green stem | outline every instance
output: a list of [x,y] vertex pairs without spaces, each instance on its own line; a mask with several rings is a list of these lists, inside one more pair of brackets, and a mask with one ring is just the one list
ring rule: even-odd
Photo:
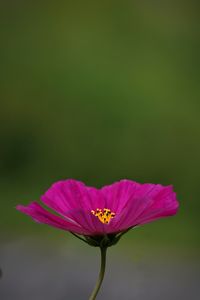
[[95,300],[100,288],[104,277],[106,264],[106,255],[107,247],[100,247],[101,253],[101,266],[98,279],[96,283],[95,287],[89,299],[90,300]]

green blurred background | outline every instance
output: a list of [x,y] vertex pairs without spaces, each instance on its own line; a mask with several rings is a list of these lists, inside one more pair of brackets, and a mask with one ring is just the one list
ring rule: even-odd
[[87,184],[99,187],[123,178],[127,178],[141,182],[160,183],[164,185],[173,184],[180,201],[180,210],[177,216],[147,225],[129,233],[121,242],[123,249],[139,255],[166,253],[173,257],[182,257],[186,259],[198,259],[200,251],[199,232],[200,221],[199,216],[200,203],[199,198],[200,144],[199,61],[199,33],[200,27],[197,1],[76,1],[38,2],[22,1],[0,1],[1,19],[1,40],[0,55],[1,61],[0,158],[1,209],[0,214],[0,231],[1,241],[17,239],[23,236],[43,236],[47,239],[65,243],[69,237],[72,243],[76,243],[68,234],[42,225],[38,225],[15,210],[17,203],[25,204],[38,199],[53,182],[66,178],[73,178],[81,180]]

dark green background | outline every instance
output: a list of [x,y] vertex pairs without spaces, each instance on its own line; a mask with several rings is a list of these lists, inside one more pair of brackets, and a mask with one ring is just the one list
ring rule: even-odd
[[1,60],[0,158],[1,205],[0,216],[0,234],[3,240],[17,239],[22,236],[39,236],[64,242],[70,235],[35,223],[15,210],[17,203],[25,204],[38,199],[53,182],[65,178],[73,178],[81,180],[87,184],[99,187],[123,178],[127,178],[141,182],[160,183],[164,185],[173,184],[180,203],[180,210],[177,216],[147,225],[129,233],[122,241],[123,247],[143,253],[167,253],[171,256],[192,259],[199,256],[199,202],[200,138],[199,66],[199,25],[198,6],[195,1],[112,1],[68,1],[64,2],[0,1],[1,21],[0,31],[1,35],[0,56]]

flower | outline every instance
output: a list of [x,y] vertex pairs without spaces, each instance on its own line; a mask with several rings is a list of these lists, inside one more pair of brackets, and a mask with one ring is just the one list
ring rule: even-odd
[[36,202],[32,202],[28,206],[18,205],[16,209],[32,217],[35,221],[68,231],[85,242],[91,245],[100,247],[101,255],[101,267],[98,280],[92,293],[89,300],[95,300],[101,286],[104,276],[106,264],[106,252],[108,247],[117,243],[124,233],[133,227],[147,223],[158,219],[176,214],[179,205],[176,199],[176,195],[173,191],[172,186],[163,186],[159,184],[142,184],[129,180],[123,180],[99,189],[88,187],[82,182],[70,179],[57,182],[53,184],[41,198],[41,202],[56,213],[53,214]]
[[90,187],[79,181],[69,179],[54,183],[41,198],[42,203],[55,212],[54,214],[45,209],[38,202],[33,202],[26,206],[18,205],[16,209],[31,217],[37,222],[42,223],[61,229],[68,231],[76,235],[83,235],[88,243],[98,247],[102,239],[106,240],[107,246],[115,244],[119,235],[136,226],[144,224],[158,219],[176,214],[179,205],[174,192],[172,186],[163,186],[159,184],[150,184],[148,183],[142,184],[129,180],[122,180],[98,189]]

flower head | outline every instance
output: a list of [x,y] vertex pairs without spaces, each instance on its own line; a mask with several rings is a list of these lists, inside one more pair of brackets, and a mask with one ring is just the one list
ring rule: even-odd
[[98,189],[90,187],[79,181],[69,179],[57,182],[52,185],[41,198],[42,203],[55,212],[53,213],[44,208],[38,202],[33,202],[26,206],[18,205],[17,209],[29,216],[37,222],[47,224],[51,226],[71,232],[75,234],[85,236],[87,242],[96,246],[101,242],[103,238],[108,247],[116,242],[116,237],[133,227],[147,223],[158,219],[176,214],[179,205],[177,200],[176,195],[173,191],[172,186],[163,186],[159,184],[142,184],[129,180],[122,180],[113,184]]

